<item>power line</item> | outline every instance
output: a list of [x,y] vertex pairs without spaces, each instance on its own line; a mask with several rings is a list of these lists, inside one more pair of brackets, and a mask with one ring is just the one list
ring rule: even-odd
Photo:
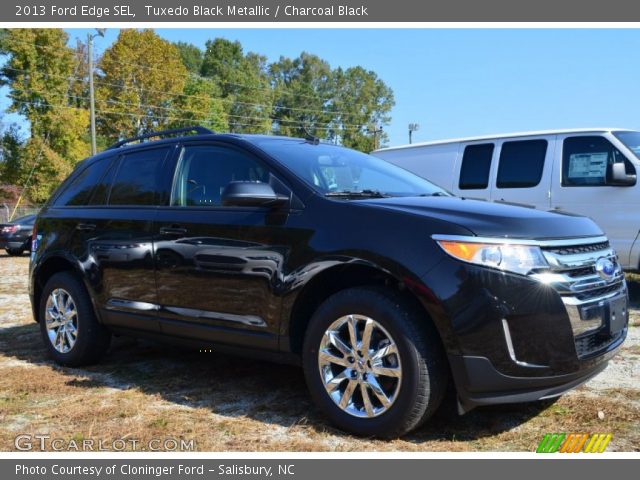
[[[296,111],[308,113],[315,113],[323,115],[349,115],[351,112],[339,111],[310,109],[298,107],[292,107],[277,105],[270,105],[239,101],[234,99],[221,97],[205,94],[198,95],[181,93],[173,93],[155,89],[145,89],[144,93],[155,93],[174,97],[193,98],[199,99],[208,98],[239,105],[268,108],[279,110]],[[138,93],[141,91],[134,86],[109,82],[98,79],[93,82],[98,85],[109,86],[124,90],[130,90]],[[59,75],[57,74],[36,72],[45,78],[58,78],[70,81],[74,80],[85,83],[86,79],[82,77]],[[4,66],[0,70],[8,70],[30,74],[33,73],[31,71],[12,67]],[[355,104],[358,106],[365,106],[362,104]],[[206,80],[206,77],[198,77]]]
[[[133,66],[142,69],[152,70],[169,75],[178,76],[185,78],[207,79],[207,77],[189,72],[181,73],[173,71],[168,71],[159,67],[148,65],[144,65],[120,60],[116,63],[123,65]],[[273,93],[274,89],[270,87],[257,87],[236,82],[222,81],[217,81],[221,84],[234,86],[263,91]],[[331,97],[324,98],[316,95],[309,95],[281,90],[279,93],[326,102],[335,100]],[[47,49],[54,49],[57,48],[49,45],[40,45],[16,39],[12,39],[13,42],[20,43],[38,48]]]

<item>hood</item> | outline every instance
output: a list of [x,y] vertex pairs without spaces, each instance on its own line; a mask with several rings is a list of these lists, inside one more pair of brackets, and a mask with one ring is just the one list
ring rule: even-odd
[[497,203],[465,199],[457,197],[395,197],[391,198],[359,200],[358,203],[437,219],[462,226],[478,236],[532,239],[552,239],[596,236],[605,235],[602,231],[592,220],[581,216],[548,212],[529,208]]

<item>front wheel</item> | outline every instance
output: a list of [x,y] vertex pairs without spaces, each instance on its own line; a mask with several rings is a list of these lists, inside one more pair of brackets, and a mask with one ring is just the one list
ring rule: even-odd
[[344,290],[327,299],[313,315],[305,338],[303,360],[306,380],[312,397],[330,420],[340,428],[359,435],[389,438],[399,436],[417,427],[435,411],[441,402],[447,386],[446,360],[437,333],[428,318],[424,318],[421,312],[394,292],[386,289],[369,287]]

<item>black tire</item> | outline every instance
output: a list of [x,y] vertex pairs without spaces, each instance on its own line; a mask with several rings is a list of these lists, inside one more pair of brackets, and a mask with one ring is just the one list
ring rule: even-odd
[[[49,356],[57,363],[64,366],[75,367],[92,364],[100,360],[106,352],[110,344],[111,334],[109,330],[98,322],[87,290],[78,278],[72,272],[61,272],[52,276],[46,284],[42,292],[39,305],[39,319],[41,334]],[[63,289],[72,297],[77,313],[77,336],[74,345],[66,352],[57,351],[49,337],[45,316],[47,303],[50,293],[57,289]]]
[[[328,298],[317,310],[311,318],[304,340],[303,365],[307,385],[313,399],[326,416],[339,428],[357,435],[384,438],[396,438],[418,427],[437,410],[447,389],[448,371],[447,361],[436,329],[421,311],[392,290],[375,287],[359,287],[341,291]],[[319,368],[318,351],[325,332],[334,321],[349,314],[363,315],[375,320],[392,336],[398,351],[402,367],[402,380],[394,401],[384,413],[368,418],[360,418],[342,410],[331,398],[325,389]]]
[[8,255],[13,256],[21,256],[24,250],[21,248],[8,248],[6,249],[5,249]]

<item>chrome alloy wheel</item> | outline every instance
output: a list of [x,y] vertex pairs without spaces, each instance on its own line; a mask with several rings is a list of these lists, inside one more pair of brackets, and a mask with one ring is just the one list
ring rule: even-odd
[[395,342],[389,332],[373,319],[363,315],[351,314],[342,317],[333,322],[325,332],[321,341],[318,353],[319,371],[326,391],[337,406],[350,415],[363,418],[377,417],[387,411],[397,398],[402,379],[402,370],[400,356]]
[[57,351],[61,353],[66,353],[70,351],[77,341],[78,329],[78,315],[75,302],[69,293],[65,289],[57,288],[52,291],[47,300],[45,311],[45,319],[47,332],[50,342]]

